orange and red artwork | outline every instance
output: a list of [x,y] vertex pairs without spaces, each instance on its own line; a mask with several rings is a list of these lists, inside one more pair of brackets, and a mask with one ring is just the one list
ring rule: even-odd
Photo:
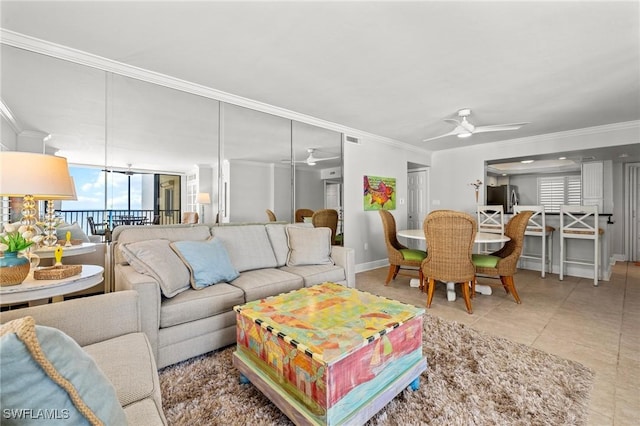
[[396,179],[392,178],[372,176],[364,175],[364,210],[395,210],[396,204],[395,197]]

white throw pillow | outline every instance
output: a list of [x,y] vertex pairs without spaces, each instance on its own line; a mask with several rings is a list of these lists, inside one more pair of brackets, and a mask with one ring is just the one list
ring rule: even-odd
[[315,265],[334,264],[331,255],[331,229],[326,227],[321,227],[315,228],[291,226],[286,228],[289,249],[289,253],[287,261],[287,266]]
[[159,283],[162,292],[164,296],[170,298],[191,287],[190,280],[190,272],[183,262],[170,246],[170,241],[163,239],[155,239],[153,240],[145,240],[121,245],[120,248],[122,254],[131,266],[139,273],[151,276]]

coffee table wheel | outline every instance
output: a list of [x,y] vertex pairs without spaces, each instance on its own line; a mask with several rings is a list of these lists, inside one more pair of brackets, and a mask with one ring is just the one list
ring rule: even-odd
[[249,379],[245,375],[241,373],[239,377],[239,383],[242,384],[249,384],[251,383]]
[[416,391],[419,389],[420,383],[420,377],[416,377],[410,384],[409,387],[412,389],[410,390]]

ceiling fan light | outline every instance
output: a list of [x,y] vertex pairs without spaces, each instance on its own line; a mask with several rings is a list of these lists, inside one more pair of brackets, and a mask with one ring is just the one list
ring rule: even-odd
[[464,132],[462,133],[458,133],[457,136],[459,138],[466,138],[471,136],[473,134],[470,132]]
[[308,163],[307,161],[307,165],[311,166],[315,166],[316,164],[317,163],[313,161],[309,161]]

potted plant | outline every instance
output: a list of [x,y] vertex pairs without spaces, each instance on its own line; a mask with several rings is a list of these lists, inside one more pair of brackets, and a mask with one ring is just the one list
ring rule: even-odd
[[18,227],[13,224],[5,223],[3,227],[4,231],[0,236],[0,253],[2,253],[2,257],[0,257],[0,286],[16,285],[22,283],[28,274],[30,269],[30,262],[29,258],[21,254],[33,244],[38,242],[43,238],[35,234],[24,225]]

